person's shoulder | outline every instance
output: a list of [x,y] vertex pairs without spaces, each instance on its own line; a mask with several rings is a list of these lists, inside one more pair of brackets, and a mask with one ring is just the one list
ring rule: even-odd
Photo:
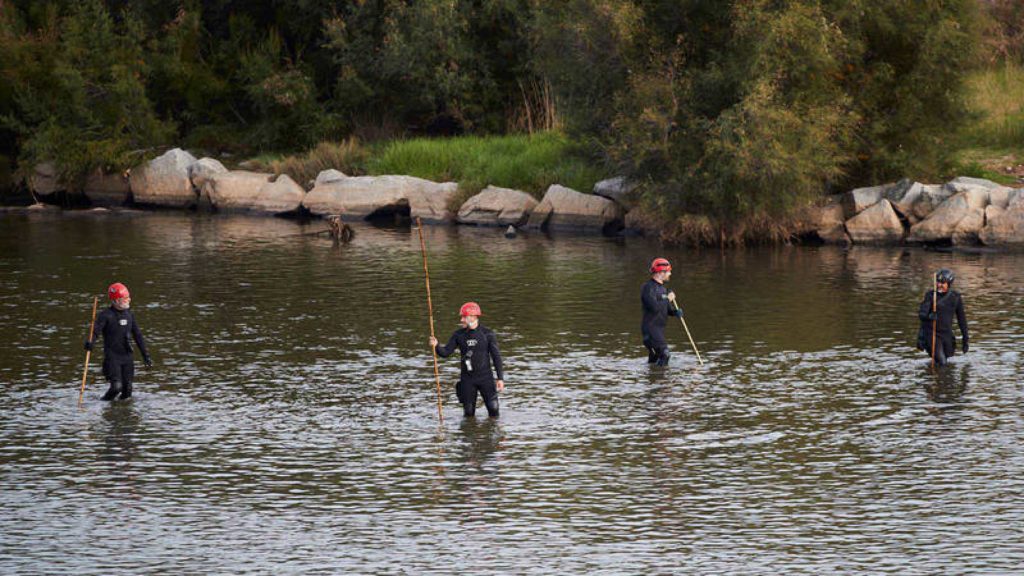
[[493,336],[495,335],[494,331],[487,327],[482,324],[478,326],[479,331],[489,336]]

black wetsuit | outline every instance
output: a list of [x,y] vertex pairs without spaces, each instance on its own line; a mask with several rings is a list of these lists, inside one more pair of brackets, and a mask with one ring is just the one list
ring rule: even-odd
[[[119,395],[123,399],[131,397],[134,372],[133,350],[129,338],[134,340],[148,366],[151,362],[141,331],[130,310],[118,310],[112,306],[97,315],[94,333],[95,339],[102,335],[104,343],[104,351],[103,372],[110,385],[107,391],[103,396],[102,400],[112,400]],[[94,342],[87,342],[86,347],[90,350]]]
[[663,366],[669,363],[670,355],[669,348],[664,335],[664,331],[668,316],[682,316],[682,310],[673,308],[668,298],[669,290],[663,285],[651,278],[641,288],[641,298],[643,313],[642,328],[643,343],[649,353],[648,362]]
[[[956,341],[953,333],[952,322],[955,314],[963,339],[963,346],[965,353],[968,347],[969,339],[968,328],[962,298],[959,292],[949,290],[944,294],[939,292],[936,306],[938,319],[936,337],[937,342],[935,360],[938,365],[945,365],[948,358],[955,354]],[[933,290],[928,290],[925,295],[919,307],[919,316],[921,323],[918,338],[917,347],[931,354],[932,322],[932,306]]]
[[435,346],[437,353],[442,357],[449,357],[457,348],[461,356],[460,366],[461,370],[460,380],[456,388],[458,400],[463,404],[465,416],[473,416],[475,412],[477,392],[483,397],[489,416],[497,417],[499,413],[498,396],[492,365],[498,380],[503,380],[503,366],[496,338],[493,331],[479,324],[476,329],[461,328],[453,333],[447,344]]

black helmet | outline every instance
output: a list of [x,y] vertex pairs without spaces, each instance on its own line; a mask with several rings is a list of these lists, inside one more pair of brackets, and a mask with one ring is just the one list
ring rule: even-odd
[[955,279],[955,274],[949,269],[944,268],[939,270],[936,274],[936,282],[944,282],[952,285]]

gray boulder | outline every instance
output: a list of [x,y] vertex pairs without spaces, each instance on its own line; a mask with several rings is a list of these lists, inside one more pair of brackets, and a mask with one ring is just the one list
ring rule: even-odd
[[961,176],[949,181],[945,186],[950,189],[952,194],[956,194],[967,190],[980,188],[983,189],[996,189],[1004,186],[989,180],[978,178]]
[[[903,212],[909,219],[916,223],[928,218],[936,208],[952,196],[952,192],[943,185],[922,185],[910,203],[905,200],[901,203],[901,207],[906,207],[907,212]],[[912,194],[908,190],[908,195]]]
[[221,162],[212,158],[205,157],[192,164],[189,168],[189,173],[192,184],[196,189],[201,190],[204,184],[212,175],[217,174],[227,173],[228,171]]
[[83,186],[83,192],[94,206],[120,206],[126,204],[130,196],[130,188],[128,180],[124,174],[106,174],[98,169],[87,178]]
[[604,197],[585,194],[553,183],[549,188],[529,218],[528,227],[535,229],[606,231],[623,224],[624,210],[616,203]]
[[175,148],[143,165],[132,170],[129,179],[133,200],[138,203],[170,207],[188,207],[197,203],[198,195],[192,184],[189,168],[197,161],[191,154],[178,148]]
[[990,203],[1004,209],[1008,207],[1010,202],[1019,192],[1019,191],[1012,188],[1003,186],[1004,187],[995,188],[990,190]]
[[593,190],[594,195],[601,196],[613,200],[627,210],[631,209],[633,206],[630,196],[637,187],[635,183],[628,181],[625,177],[622,176],[600,181],[595,184]]
[[304,189],[286,175],[279,175],[275,180],[272,174],[243,171],[232,171],[209,175],[203,186],[203,195],[209,199],[211,205],[219,210],[232,211],[247,211],[277,214],[295,211],[299,208],[306,193]]
[[842,195],[842,204],[844,209],[844,213],[846,220],[852,218],[866,209],[877,204],[894,185],[890,183],[882,185],[870,187],[858,188],[850,191]]
[[56,165],[52,162],[43,162],[34,166],[31,173],[28,177],[28,182],[29,188],[34,194],[47,196],[67,189],[59,180]]
[[958,245],[975,245],[979,243],[979,234],[983,228],[985,223],[985,208],[972,208],[962,220],[956,225],[951,236],[953,244]]
[[428,222],[448,222],[454,217],[446,207],[459,187],[455,182],[438,183],[410,176],[388,175],[376,176],[349,177],[316,185],[307,195],[302,204],[313,213],[320,215],[340,214],[345,218],[364,219],[383,212],[408,210],[412,218],[418,217]]
[[317,185],[340,181],[348,177],[348,176],[338,170],[332,168],[320,172],[313,183],[313,188]]
[[901,242],[904,232],[903,227],[896,212],[889,200],[883,198],[874,205],[864,210],[852,218],[846,221],[845,228],[854,244],[888,244]]
[[527,193],[512,189],[489,186],[486,189],[468,199],[460,208],[457,217],[459,223],[489,226],[520,226],[526,223],[534,209],[538,204],[537,200]]
[[924,242],[951,239],[959,224],[970,212],[978,210],[983,212],[987,199],[985,191],[977,188],[972,188],[959,193],[949,198],[937,207],[927,218],[911,227],[908,237],[908,241],[915,242]]
[[[979,234],[980,241],[986,245],[992,246],[997,245],[1024,245],[1024,201],[1011,203],[1010,207],[1004,210],[997,207],[989,206],[986,210],[987,221],[985,226]],[[1018,194],[1016,200],[1020,199],[1022,195]]]
[[830,244],[848,244],[850,240],[845,228],[844,209],[840,201],[834,200],[823,206],[813,208],[811,217],[816,233],[821,240]]
[[914,206],[921,198],[923,194],[941,191],[941,185],[928,185],[906,179],[899,182],[886,191],[885,196],[891,203],[898,214],[907,220],[909,224],[916,224],[921,218],[914,211]]

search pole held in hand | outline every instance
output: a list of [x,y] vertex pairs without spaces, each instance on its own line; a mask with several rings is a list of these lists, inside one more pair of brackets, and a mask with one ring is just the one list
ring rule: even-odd
[[[423,261],[423,266],[425,277],[430,332],[431,338],[435,338],[434,322],[432,308],[432,302],[427,257],[422,227],[422,222],[418,216],[416,219],[420,242]],[[432,352],[437,394],[437,405],[439,421],[443,425],[443,418],[441,392],[437,354],[436,347],[431,347]]]
[[676,310],[680,311],[679,318],[682,324],[690,342],[693,349],[701,366],[704,364],[690,332],[686,323],[681,313],[681,309],[673,299],[672,303]]
[[[90,362],[91,349],[86,351],[85,364],[83,372],[79,401],[79,405],[81,405],[83,398],[87,379],[89,360]],[[88,342],[93,342],[95,321],[98,302],[98,297],[94,297],[94,302],[92,311]]]
[[937,272],[933,277],[933,284],[932,321],[931,355],[931,368],[934,372],[936,364],[936,345],[937,323]]

